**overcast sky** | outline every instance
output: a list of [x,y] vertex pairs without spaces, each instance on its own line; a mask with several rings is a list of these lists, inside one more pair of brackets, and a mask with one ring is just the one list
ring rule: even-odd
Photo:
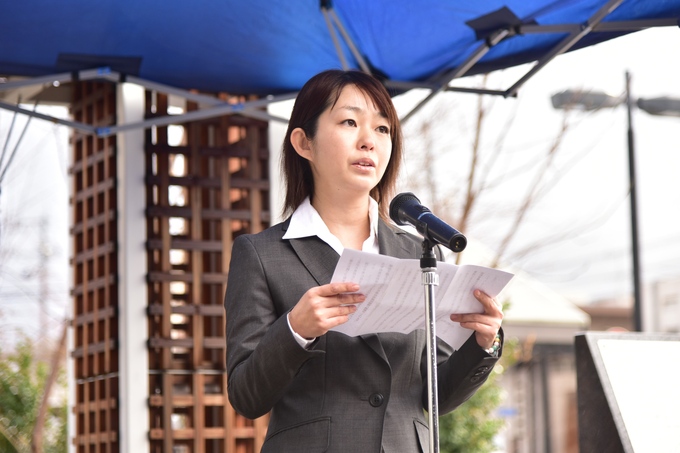
[[[583,226],[583,232],[572,240],[547,249],[517,264],[558,291],[585,301],[630,293],[632,287],[630,215],[628,192],[627,121],[625,106],[587,114],[574,113],[570,117],[572,127],[567,133],[556,165],[568,172],[557,183],[552,194],[540,203],[532,225],[525,233],[530,238],[537,228],[555,230],[571,226]],[[673,57],[680,44],[680,31],[676,26],[636,33],[559,57],[543,69],[522,88],[513,129],[517,132],[508,136],[515,150],[536,148],[542,152],[555,136],[563,117],[563,112],[554,110],[550,102],[550,95],[566,89],[589,89],[619,96],[625,91],[625,72],[629,71],[632,78],[631,91],[634,98],[669,96],[680,99],[680,61]],[[633,110],[636,158],[639,233],[643,282],[680,277],[680,188],[680,146],[677,134],[680,118],[653,116],[639,110]]]
[[[7,341],[15,341],[20,331],[34,339],[57,336],[61,322],[67,314],[69,279],[69,249],[68,226],[70,209],[68,202],[69,190],[67,172],[69,161],[68,129],[48,122],[19,115],[12,128],[13,114],[0,109],[0,149],[5,149],[5,156],[0,173],[7,167],[9,156],[16,150],[0,186],[0,316],[3,326],[0,336],[0,348]],[[65,116],[66,108],[42,107],[41,112]],[[46,329],[40,329],[44,321]]]

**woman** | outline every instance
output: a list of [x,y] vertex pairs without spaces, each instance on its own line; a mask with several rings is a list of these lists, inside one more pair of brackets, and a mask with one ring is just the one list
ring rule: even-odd
[[[387,91],[376,79],[364,73],[329,70],[309,79],[298,95],[284,140],[282,161],[287,188],[284,210],[292,214],[286,221],[255,235],[240,235],[234,242],[226,296],[228,392],[232,407],[245,416],[253,419],[272,411],[263,452],[428,452],[428,430],[424,410],[427,406],[427,360],[425,332],[375,334],[353,337],[328,330],[347,321],[364,298],[355,282],[329,283],[339,256],[346,247],[403,258],[420,258],[422,241],[387,223],[387,206],[394,191],[401,158],[401,131],[396,112]],[[499,355],[501,310],[493,299],[478,291],[475,296],[485,308],[482,314],[451,315],[451,320],[475,332],[459,350],[454,352],[444,343],[438,344],[438,399],[440,415],[450,411],[469,398],[487,377]]]

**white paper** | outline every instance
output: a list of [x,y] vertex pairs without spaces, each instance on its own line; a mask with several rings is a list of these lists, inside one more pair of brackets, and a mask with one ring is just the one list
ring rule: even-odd
[[[351,315],[348,322],[332,329],[350,336],[356,336],[370,333],[391,332],[409,333],[417,329],[426,329],[425,308],[425,290],[421,280],[422,273],[419,259],[403,259],[345,249],[334,272],[331,282],[351,282],[359,284],[361,293],[366,296],[366,300],[358,305],[357,311]],[[437,262],[439,284],[435,289],[436,335],[455,349],[459,349],[473,332],[450,320],[449,315],[455,313],[482,313],[484,308],[473,295],[473,290],[478,289],[495,298],[514,275],[501,270],[472,265],[459,265]]]

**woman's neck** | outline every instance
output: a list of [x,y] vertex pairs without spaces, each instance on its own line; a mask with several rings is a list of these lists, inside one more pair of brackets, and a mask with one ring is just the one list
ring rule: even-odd
[[364,242],[370,235],[369,204],[369,200],[368,196],[338,199],[331,197],[315,196],[312,201],[312,205],[317,211],[332,234],[336,236],[341,242],[344,247],[361,250]]

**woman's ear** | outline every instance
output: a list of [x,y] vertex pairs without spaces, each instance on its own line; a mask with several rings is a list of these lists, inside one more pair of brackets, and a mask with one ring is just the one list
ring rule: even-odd
[[302,157],[308,160],[312,161],[311,144],[311,140],[307,138],[306,134],[303,129],[298,127],[293,130],[290,137],[291,143],[297,153]]

